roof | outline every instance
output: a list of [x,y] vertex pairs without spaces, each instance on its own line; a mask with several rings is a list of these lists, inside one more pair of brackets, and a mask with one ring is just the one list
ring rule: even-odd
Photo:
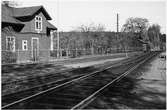
[[2,14],[2,22],[10,23],[17,24],[22,24],[20,21],[14,18],[12,12],[12,8],[2,5],[2,11],[3,9]]
[[47,22],[47,28],[54,29],[52,30],[57,30],[57,28],[49,22]]
[[23,17],[28,16],[32,16],[37,13],[41,11],[44,13],[44,17],[45,16],[47,20],[51,20],[51,17],[50,16],[47,12],[43,6],[34,6],[30,7],[18,8],[13,8],[14,17],[21,17],[25,16]]
[[[51,18],[47,12],[44,8],[43,6],[35,6],[31,7],[17,8],[11,7],[4,5],[2,5],[2,22],[5,23],[19,24],[24,25],[24,21],[23,23],[19,18],[20,17],[33,17],[33,15],[37,14],[42,11],[47,20],[51,20]],[[47,28],[55,30],[57,30],[57,28],[53,25],[47,21]]]

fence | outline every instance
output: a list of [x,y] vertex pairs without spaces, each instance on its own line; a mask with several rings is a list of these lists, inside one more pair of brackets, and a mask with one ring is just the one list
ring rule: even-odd
[[1,51],[1,57],[2,55],[1,60],[2,60],[2,64],[9,63],[15,63],[17,60],[17,53],[16,52],[6,51]]
[[59,50],[55,50],[51,51],[51,57],[68,57],[72,58],[79,57],[86,55],[101,55],[106,54],[121,53],[129,52],[138,51],[142,51],[142,48],[128,49],[124,50],[126,49],[117,49],[113,48],[101,49],[79,49],[75,48],[77,49],[69,49],[71,50],[67,49],[61,49],[58,51]]
[[28,50],[28,51],[17,50],[13,52],[12,51],[4,50],[1,51],[2,55],[2,64],[22,63],[30,63],[44,61],[52,61],[56,59],[65,58],[75,58],[84,56],[95,55],[102,55],[118,53],[124,53],[137,51],[141,51],[143,49],[139,48],[134,48],[136,49],[131,48],[131,49],[129,48],[125,50],[126,49],[117,49],[113,48],[101,49],[91,49],[93,48],[87,49],[79,49],[75,48],[77,49],[66,49],[52,50],[37,50],[33,51]]
[[12,51],[6,50],[2,50],[1,52],[2,64],[6,64],[19,63],[31,63],[41,61],[49,61],[50,55],[50,50],[25,50],[27,51],[19,50]]

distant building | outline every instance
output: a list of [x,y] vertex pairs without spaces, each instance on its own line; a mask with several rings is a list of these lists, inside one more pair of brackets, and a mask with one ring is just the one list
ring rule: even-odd
[[11,53],[13,54],[12,57],[15,57],[16,62],[23,62],[41,60],[48,60],[50,56],[50,51],[52,47],[51,44],[51,33],[55,30],[57,30],[57,28],[47,21],[52,19],[51,18],[50,16],[43,6],[38,6],[28,7],[18,8],[10,7],[6,5],[2,5],[2,28],[1,32],[2,32],[1,38],[2,50],[2,60],[5,60],[6,54],[10,52]]

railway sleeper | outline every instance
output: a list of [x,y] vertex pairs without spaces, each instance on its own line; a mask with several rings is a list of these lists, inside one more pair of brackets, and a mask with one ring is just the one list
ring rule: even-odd
[[46,97],[52,98],[53,97],[60,98],[64,97],[69,98],[80,98],[80,99],[84,97],[79,94],[67,93],[66,94],[62,93],[55,93],[57,94],[53,94]]
[[85,99],[83,98],[84,97],[80,98],[76,97],[78,98],[74,97],[47,97],[44,99],[44,103],[47,99],[49,102],[54,102],[55,103],[56,101],[56,105],[58,103],[65,104],[69,104],[74,102],[78,102],[82,100],[80,99]]
[[[72,93],[71,92],[75,94],[83,94],[78,92],[83,92],[84,95],[87,91],[88,90],[83,90],[85,91],[81,90],[85,88],[82,87],[84,85],[81,85],[81,88],[79,86],[78,88],[74,86],[72,89],[67,88],[69,89],[67,90],[66,91],[67,87],[65,90],[65,87],[63,91],[63,89],[58,89],[60,90],[56,91],[56,93],[58,92],[62,93],[61,92],[65,93],[64,92],[68,93]],[[93,81],[87,80],[91,82],[88,82],[91,84],[94,83],[95,87],[98,87],[96,85],[100,84],[96,82],[100,81],[101,80],[94,81],[92,82]],[[126,65],[125,67],[125,65],[120,67],[123,68],[130,68],[131,63],[130,65]],[[39,99],[35,99],[34,101],[32,101],[32,104],[35,100],[36,101],[37,101],[38,104],[38,100]],[[98,79],[104,79],[105,77],[101,77]],[[48,98],[46,96],[42,97],[45,98],[45,97]],[[27,102],[27,103],[31,103],[31,102]],[[114,70],[115,71],[118,71],[116,70],[118,69]],[[122,71],[125,69],[121,70],[123,69],[120,70]],[[134,62],[137,63],[137,62],[138,61]],[[107,74],[103,75],[105,76]],[[42,101],[42,100],[39,101],[39,102]],[[85,87],[87,86],[86,84]],[[57,100],[60,101],[62,100]],[[37,103],[35,102],[34,104]],[[140,60],[142,60],[141,58]],[[117,73],[119,72],[115,72]],[[95,76],[94,78],[96,78]],[[91,89],[90,91],[92,91]],[[52,91],[51,93],[53,93]],[[38,98],[40,99],[42,98]]]
[[46,103],[48,104],[44,103],[34,103],[34,104],[26,108],[30,109],[34,108],[32,109],[67,109],[68,107],[69,106],[60,105],[56,104],[58,105],[52,104],[50,104]]
[[[48,109],[59,108],[63,108],[63,106],[62,105],[58,105],[47,103],[43,103],[37,102],[35,103],[34,103],[30,105],[23,106],[23,108],[29,109],[33,109],[31,108],[36,109]],[[64,107],[64,109],[65,109],[65,108]]]
[[[76,99],[72,98],[74,99],[70,98],[59,98],[59,99],[55,97],[56,98],[46,98],[42,99],[37,102],[33,103],[34,106],[34,104],[39,103],[45,105],[49,104],[52,105],[57,106],[55,105],[68,106],[73,106],[73,105],[78,103],[82,100],[80,99]],[[28,105],[31,106],[32,106],[32,105]]]
[[95,88],[100,88],[98,87],[94,87],[91,85],[82,85],[81,88],[82,91],[83,89],[83,92],[87,90],[91,90]]

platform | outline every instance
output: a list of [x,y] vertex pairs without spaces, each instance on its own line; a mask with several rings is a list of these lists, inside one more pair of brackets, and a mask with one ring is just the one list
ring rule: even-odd
[[142,75],[137,79],[141,79],[141,80],[137,82],[135,88],[133,92],[135,92],[139,97],[140,95],[141,102],[143,106],[142,108],[155,108],[153,109],[160,108],[167,108],[165,107],[166,103],[166,62],[165,58],[160,58],[160,55],[165,53],[161,53],[161,54],[157,56],[149,62],[144,66],[141,68],[140,68],[138,72],[140,72]]
[[[64,59],[60,59],[56,61],[50,62],[35,63],[25,64],[18,64],[6,65],[2,65],[2,83],[11,81],[18,80],[28,77],[32,75],[33,76],[37,76],[51,74],[49,73],[67,70],[73,68],[84,67],[97,65],[102,64],[108,62],[112,62],[119,61],[126,58],[125,55],[125,53],[117,53],[117,54],[99,55],[90,56],[86,56],[78,58]],[[142,54],[141,52],[133,52],[128,54],[129,58],[131,56]]]
[[166,109],[166,60],[163,56],[162,58],[159,56],[166,53],[160,53],[162,54],[156,56],[148,61],[140,67],[121,80],[113,86],[109,88],[108,89],[104,94],[98,97],[91,103],[87,109],[114,109],[162,109]]

